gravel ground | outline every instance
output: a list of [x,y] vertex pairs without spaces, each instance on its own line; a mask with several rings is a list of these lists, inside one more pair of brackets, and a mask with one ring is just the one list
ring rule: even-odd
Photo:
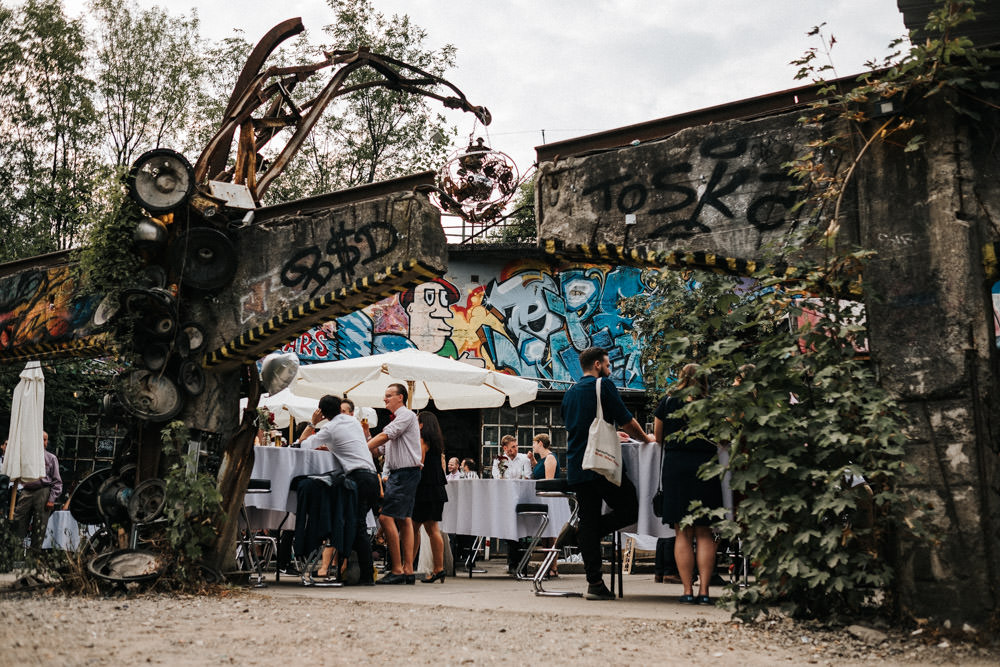
[[437,663],[460,664],[529,663],[544,660],[590,664],[711,664],[723,660],[731,664],[759,665],[788,664],[1000,664],[1000,651],[971,643],[905,632],[856,630],[861,639],[844,630],[825,631],[784,620],[749,625],[694,617],[671,621],[617,616],[615,603],[594,603],[595,615],[570,615],[509,610],[500,611],[449,605],[337,598],[336,592],[328,589],[321,596],[290,593],[276,595],[240,589],[229,589],[203,596],[146,595],[124,598],[67,597],[44,592],[0,594],[0,665],[109,665],[151,663],[172,665],[273,664],[277,661],[335,664],[399,661],[409,664]]

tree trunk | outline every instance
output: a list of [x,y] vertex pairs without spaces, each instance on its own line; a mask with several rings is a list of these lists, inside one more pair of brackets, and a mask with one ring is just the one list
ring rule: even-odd
[[254,438],[256,431],[257,406],[261,395],[259,374],[255,364],[243,365],[243,374],[248,379],[250,388],[247,406],[243,413],[240,425],[228,442],[223,453],[223,459],[218,478],[218,489],[222,496],[222,515],[215,521],[218,531],[216,542],[205,561],[221,572],[235,570],[235,541],[239,523],[239,515],[254,464]]

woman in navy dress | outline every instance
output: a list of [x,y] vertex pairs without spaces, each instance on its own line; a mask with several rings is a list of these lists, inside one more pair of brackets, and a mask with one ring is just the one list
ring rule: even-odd
[[[701,480],[698,475],[699,468],[717,455],[716,445],[702,438],[689,439],[686,435],[687,421],[676,413],[683,407],[685,402],[695,400],[707,394],[707,381],[697,377],[698,364],[687,364],[682,369],[672,392],[662,399],[654,414],[654,436],[664,448],[662,474],[663,503],[662,522],[673,526],[676,533],[674,551],[676,564],[683,586],[681,602],[691,604],[712,604],[708,588],[715,567],[716,547],[710,520],[706,518],[696,518],[693,525],[682,529],[679,524],[688,513],[691,501],[700,500],[705,508],[718,508],[723,506],[721,483],[719,479]],[[693,596],[693,578],[695,562],[694,546],[697,545],[697,563],[699,578],[699,594]]]

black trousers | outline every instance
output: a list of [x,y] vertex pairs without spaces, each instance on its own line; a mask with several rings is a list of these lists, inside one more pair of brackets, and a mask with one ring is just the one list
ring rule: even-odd
[[370,541],[368,537],[366,520],[368,512],[379,502],[380,487],[378,479],[375,473],[363,470],[356,470],[348,473],[348,478],[355,482],[357,486],[357,511],[356,530],[353,549],[357,552],[360,574],[360,582],[365,583],[373,581],[374,573],[374,566]]
[[[587,581],[592,584],[602,581],[602,560],[600,548],[600,541],[603,536],[635,523],[638,517],[638,502],[636,490],[631,481],[623,475],[621,486],[616,486],[603,477],[577,484],[570,485],[569,489],[575,493],[579,506],[579,522],[577,538],[578,545],[584,564]],[[602,514],[602,503],[606,503],[611,510],[608,514]]]

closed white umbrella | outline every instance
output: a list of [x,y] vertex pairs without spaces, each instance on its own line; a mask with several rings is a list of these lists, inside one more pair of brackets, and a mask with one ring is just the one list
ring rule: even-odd
[[371,356],[302,366],[289,389],[297,396],[319,398],[326,394],[337,394],[351,398],[357,405],[381,405],[386,387],[393,383],[403,384],[409,391],[408,407],[419,409],[425,407],[429,400],[434,400],[436,408],[443,410],[500,407],[506,400],[513,407],[535,400],[538,385],[533,381],[503,374],[423,351],[412,349]]
[[[13,392],[10,424],[7,448],[0,473],[7,475],[15,484],[19,480],[25,482],[37,480],[45,475],[45,467],[43,437],[44,377],[39,361],[29,361],[20,375],[20,380]],[[13,519],[13,513],[16,500],[16,493],[12,493],[9,518]]]

